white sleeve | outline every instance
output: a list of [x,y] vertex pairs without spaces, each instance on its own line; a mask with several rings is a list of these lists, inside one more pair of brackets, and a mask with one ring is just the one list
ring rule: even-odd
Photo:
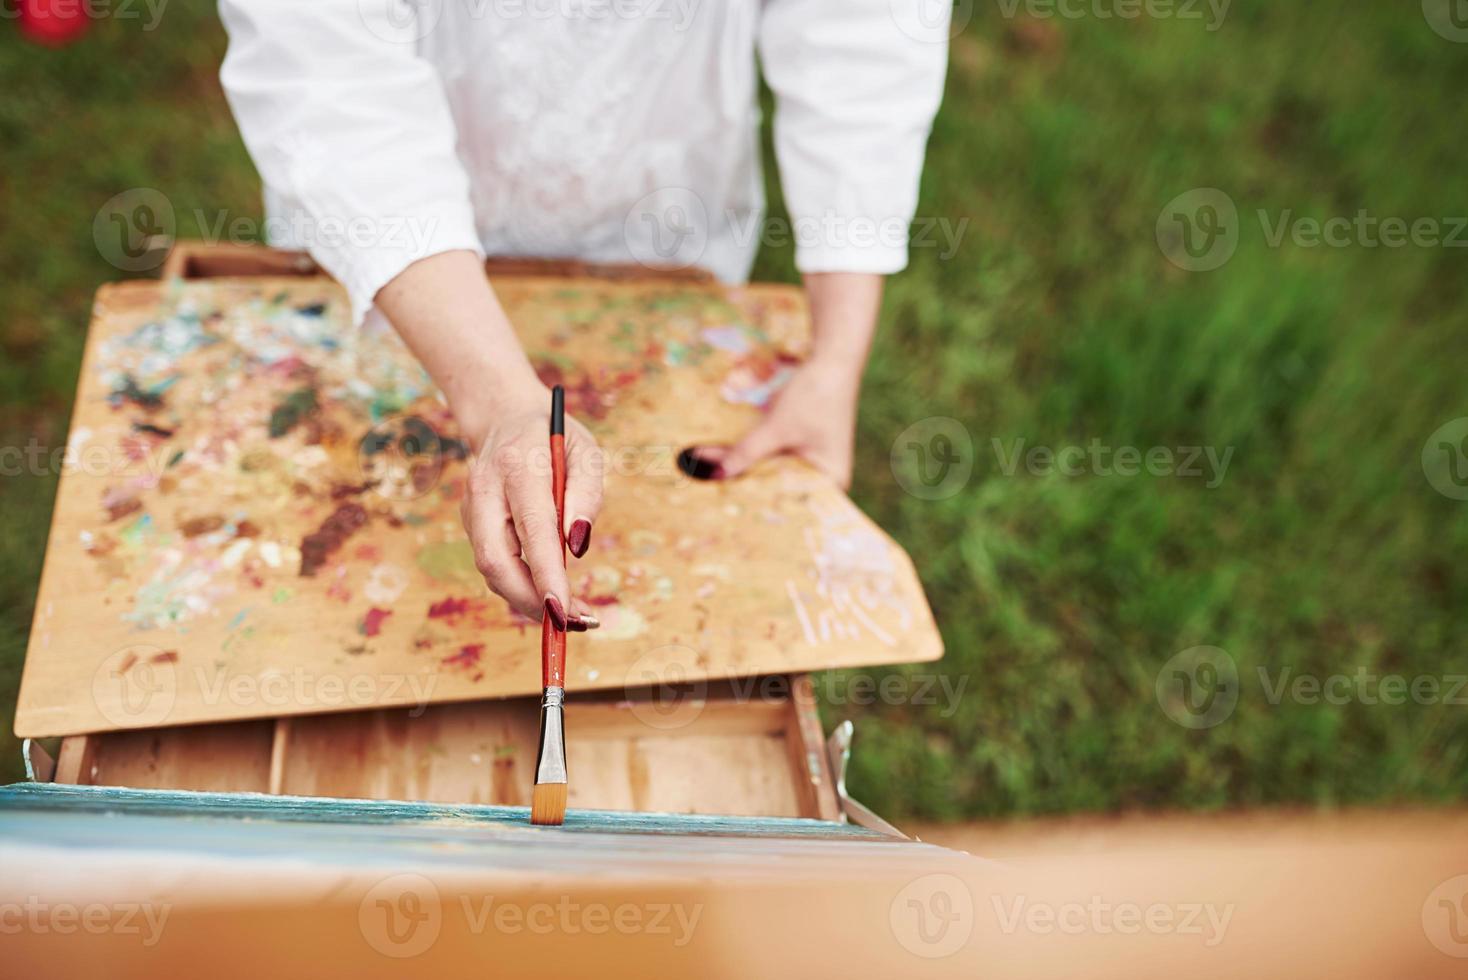
[[415,51],[416,11],[407,0],[220,0],[220,14],[230,39],[220,78],[246,145],[272,196],[306,226],[296,235],[320,265],[345,285],[352,302],[354,322],[361,322],[378,290],[414,261],[440,252],[466,248],[482,255],[466,175],[456,153],[456,128],[436,69]]
[[[794,227],[797,268],[802,272],[838,271],[893,273],[907,265],[908,227],[914,215],[926,142],[943,92],[951,3],[931,0],[766,0],[758,38],[763,75],[776,97],[773,131],[782,189]],[[926,8],[923,12],[905,10],[914,5]]]

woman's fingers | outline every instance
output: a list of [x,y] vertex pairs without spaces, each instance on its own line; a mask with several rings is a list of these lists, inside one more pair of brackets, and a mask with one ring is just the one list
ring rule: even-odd
[[727,479],[738,477],[761,459],[774,455],[788,448],[788,443],[777,427],[766,420],[748,433],[741,441],[724,453],[718,461],[719,470],[714,478]]
[[604,464],[602,452],[590,435],[579,427],[567,425],[567,476],[563,526],[567,548],[577,558],[584,556],[589,547],[592,529],[602,504]]
[[514,445],[495,451],[494,467],[503,477],[505,495],[519,540],[523,558],[545,611],[558,628],[566,628],[570,597],[569,583],[563,563],[559,524],[554,503],[549,467],[535,465],[536,456]]
[[464,520],[474,552],[476,566],[491,590],[502,597],[519,613],[529,618],[539,620],[543,604],[543,595],[538,593],[529,568],[517,553],[519,546],[513,529],[501,479],[491,471],[481,470],[478,475],[471,475],[469,492],[464,504]]

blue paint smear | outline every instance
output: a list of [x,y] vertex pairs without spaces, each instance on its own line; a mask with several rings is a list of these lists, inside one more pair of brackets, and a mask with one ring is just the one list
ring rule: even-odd
[[777,857],[778,874],[793,874],[803,859],[829,859],[833,848],[855,868],[871,870],[931,861],[935,851],[962,861],[966,856],[845,824],[801,818],[766,818],[569,809],[564,827],[530,826],[529,808],[217,793],[24,783],[0,788],[0,833],[5,840],[92,856],[100,852],[192,854],[260,861],[288,859],[339,867],[420,864],[498,868],[536,874],[640,873],[658,870],[676,874],[692,865],[705,877],[712,864],[735,876],[750,869],[752,856]]

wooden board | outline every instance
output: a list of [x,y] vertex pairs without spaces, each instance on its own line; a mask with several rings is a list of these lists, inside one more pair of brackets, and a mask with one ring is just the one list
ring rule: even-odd
[[[344,293],[327,279],[299,277],[113,285],[98,293],[18,705],[16,732],[34,737],[524,695],[539,691],[538,630],[488,593],[474,568],[458,515],[466,468],[452,422],[427,376],[385,325],[349,329]],[[573,639],[566,686],[572,691],[937,659],[942,646],[908,556],[820,475],[793,459],[773,461],[736,483],[699,483],[678,473],[674,459],[689,444],[733,441],[750,425],[808,342],[801,295],[787,287],[750,287],[732,296],[713,284],[506,277],[494,284],[543,377],[567,384],[569,410],[592,429],[607,452],[607,503],[586,558],[571,565],[572,588],[595,605],[605,628]]]
[[[266,793],[337,798],[529,806],[538,729],[538,697],[294,717],[71,736],[64,738],[57,783],[169,790]],[[570,808],[837,820],[839,805],[825,758],[810,680],[802,675],[771,686],[759,697],[742,696],[731,682],[716,682],[697,699],[688,691],[584,692],[567,706]]]

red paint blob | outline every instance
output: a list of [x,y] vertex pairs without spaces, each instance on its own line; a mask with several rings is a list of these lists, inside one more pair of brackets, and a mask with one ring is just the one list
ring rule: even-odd
[[473,667],[479,664],[483,651],[483,644],[475,644],[463,646],[459,652],[443,659],[442,663],[447,666],[469,668]]
[[362,629],[365,636],[370,637],[378,636],[385,619],[392,615],[391,611],[373,607],[367,613],[363,620]]

